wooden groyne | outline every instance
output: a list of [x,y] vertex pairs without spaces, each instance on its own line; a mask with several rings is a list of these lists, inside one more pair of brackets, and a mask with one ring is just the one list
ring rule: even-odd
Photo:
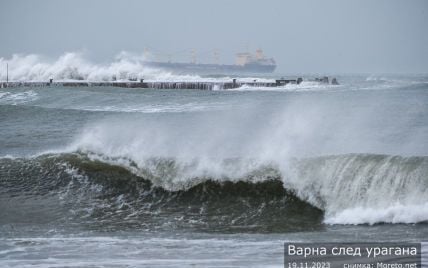
[[47,82],[0,82],[0,88],[27,87],[48,87],[52,86],[71,87],[110,87],[133,88],[160,89],[197,89],[202,90],[225,89],[232,89],[244,86],[255,87],[275,87],[284,86],[288,84],[300,84],[303,80],[301,77],[296,79],[278,79],[273,82],[258,82],[255,80],[251,82],[243,81],[238,81],[236,78],[229,82],[208,82],[196,81],[180,82],[160,81],[146,82],[142,79],[139,81],[130,81],[122,82],[118,81],[102,82],[78,81],[55,81],[51,80]]

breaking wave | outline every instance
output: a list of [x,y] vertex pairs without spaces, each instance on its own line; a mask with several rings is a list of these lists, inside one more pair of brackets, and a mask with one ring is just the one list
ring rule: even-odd
[[[191,79],[195,77],[191,76],[176,76],[168,72],[156,69],[150,68],[144,65],[144,57],[140,55],[136,55],[126,52],[122,52],[116,56],[113,62],[105,64],[96,64],[91,62],[84,57],[82,53],[72,52],[61,55],[57,60],[52,60],[36,54],[14,54],[11,59],[0,58],[0,65],[9,64],[9,81],[48,81],[52,79],[59,81],[86,80],[84,81],[111,81],[115,78],[116,80],[120,81],[138,78],[167,80],[186,79]],[[5,73],[0,73],[0,80],[6,81]]]
[[[322,150],[316,151],[316,140],[312,143],[310,133],[323,131],[318,125],[306,124],[294,112],[290,121],[277,121],[275,116],[270,116],[274,123],[266,122],[254,128],[252,115],[245,114],[245,120],[238,116],[227,114],[229,123],[225,124],[221,112],[211,116],[204,114],[191,119],[178,117],[169,124],[160,123],[158,118],[151,120],[124,120],[120,117],[116,120],[108,119],[86,127],[64,151],[69,152],[82,152],[91,160],[115,166],[119,165],[139,177],[147,179],[155,186],[173,192],[202,184],[209,180],[221,183],[233,183],[244,182],[252,185],[272,180],[279,181],[278,186],[308,205],[323,212],[323,219],[318,223],[335,224],[415,223],[428,221],[426,210],[428,206],[428,156],[407,156],[358,153],[350,154],[339,151],[329,156]],[[344,151],[359,151],[352,147]],[[311,148],[310,153],[306,153],[304,148]]]
[[[203,77],[196,75],[175,74],[166,70],[150,67],[145,64],[145,56],[126,52],[119,53],[111,63],[94,63],[84,57],[84,53],[74,52],[67,52],[55,59],[51,59],[35,54],[15,54],[9,59],[0,57],[0,65],[4,66],[7,62],[9,66],[9,81],[40,81],[45,82],[54,79],[54,81],[114,81],[125,81],[139,79],[145,79],[145,81],[172,81],[176,82],[185,81],[201,81],[208,82],[213,81],[220,82],[222,81],[229,82],[233,79],[230,77]],[[0,71],[0,81],[6,81],[6,73]],[[243,77],[239,80],[246,81],[253,81],[255,78],[249,77]],[[270,79],[257,78],[260,81],[273,81]]]
[[[191,163],[185,163],[173,158],[152,157],[138,162],[128,158],[111,157],[87,152],[42,155],[34,158],[1,158],[0,171],[1,178],[0,190],[3,201],[0,206],[7,216],[11,210],[24,211],[26,220],[31,214],[44,215],[40,220],[75,221],[95,228],[101,224],[104,228],[194,228],[207,231],[242,231],[275,232],[318,229],[324,224],[420,223],[428,221],[428,178],[428,157],[409,157],[363,154],[340,155],[301,159],[292,159],[286,171],[274,163],[262,164],[252,159],[225,159],[218,163],[213,163],[224,170],[223,174],[218,174],[196,159]],[[12,220],[4,216],[0,221],[4,223]],[[13,219],[18,222],[24,219]]]
[[[243,231],[274,232],[317,228],[321,225],[322,211],[298,199],[292,192],[285,189],[276,174],[265,167],[267,174],[263,169],[251,171],[247,177],[234,180],[220,180],[208,177],[200,178],[189,178],[193,182],[175,189],[169,189],[159,186],[160,181],[168,178],[179,164],[170,159],[151,159],[151,165],[155,165],[156,173],[149,167],[138,167],[131,161],[128,168],[118,164],[114,165],[90,159],[85,153],[45,155],[30,159],[16,159],[4,158],[0,160],[0,175],[6,179],[0,181],[1,202],[0,207],[6,216],[0,219],[0,223],[7,223],[11,221],[18,224],[29,220],[34,223],[40,222],[65,221],[73,223],[85,224],[90,228],[96,228],[102,225],[103,229],[144,228],[160,229],[165,228],[189,228],[210,231]],[[11,211],[18,211],[24,215],[20,217]],[[256,176],[264,176],[263,180],[256,181]]]
[[294,178],[290,183],[290,187],[296,190],[298,196],[325,211],[325,222],[332,224],[350,224],[401,223],[414,223],[428,221],[428,157],[408,157],[368,154],[351,154],[349,155],[320,157],[299,161],[296,165]]

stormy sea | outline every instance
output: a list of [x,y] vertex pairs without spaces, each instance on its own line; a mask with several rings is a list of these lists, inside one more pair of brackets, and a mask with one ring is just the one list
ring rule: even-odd
[[[269,88],[243,86],[237,89],[195,90],[182,89],[178,90],[101,87],[30,87],[0,88],[0,267],[283,267],[284,241],[311,242],[315,241],[344,242],[379,241],[419,242],[428,239],[428,75],[335,75],[340,85],[323,84],[310,80],[317,74],[300,74],[305,80],[300,84]],[[144,64],[125,55],[108,65],[92,64],[75,54],[66,54],[50,65],[34,55],[13,56],[9,79],[15,81],[68,81],[72,80],[107,81],[114,75],[122,80],[136,74],[149,80],[170,81],[231,81],[232,76],[175,75],[164,71],[144,68]],[[288,74],[236,77],[244,81],[269,81]],[[0,81],[7,80],[2,72]]]

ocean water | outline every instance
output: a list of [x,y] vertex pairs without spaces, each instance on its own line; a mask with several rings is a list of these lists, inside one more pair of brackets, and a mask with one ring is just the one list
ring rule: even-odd
[[[427,241],[428,232],[428,75],[344,75],[337,76],[340,86],[322,85],[310,81],[278,88],[255,88],[244,86],[235,90],[185,90],[133,89],[106,87],[59,87],[3,88],[0,92],[0,267],[283,267],[283,243],[287,241],[359,242],[364,241]],[[38,72],[26,70],[13,80],[43,80],[61,68],[39,66]],[[215,76],[209,77],[187,76],[180,79],[220,81],[230,78]],[[58,72],[54,79],[73,80],[68,72]],[[86,80],[101,71],[89,68],[83,75]],[[181,77],[164,74],[174,80]],[[255,77],[240,77],[251,81]],[[268,80],[273,77],[256,77]]]

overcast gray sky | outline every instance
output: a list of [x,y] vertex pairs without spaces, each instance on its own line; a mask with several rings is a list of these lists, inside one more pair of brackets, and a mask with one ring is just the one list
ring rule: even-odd
[[56,0],[0,0],[0,57],[9,57],[15,53],[33,53],[56,57],[65,52],[82,51],[94,61],[109,61],[122,50],[141,54],[146,47],[159,53],[171,54],[172,60],[190,60],[190,49],[197,49],[199,62],[212,61],[214,48],[219,51],[221,62],[232,63],[236,52],[261,47],[267,55],[275,58],[278,64],[278,72],[293,73],[428,73],[428,0],[354,0],[300,1],[270,0],[259,1],[239,0],[149,0],[145,1],[81,0],[66,1]]

